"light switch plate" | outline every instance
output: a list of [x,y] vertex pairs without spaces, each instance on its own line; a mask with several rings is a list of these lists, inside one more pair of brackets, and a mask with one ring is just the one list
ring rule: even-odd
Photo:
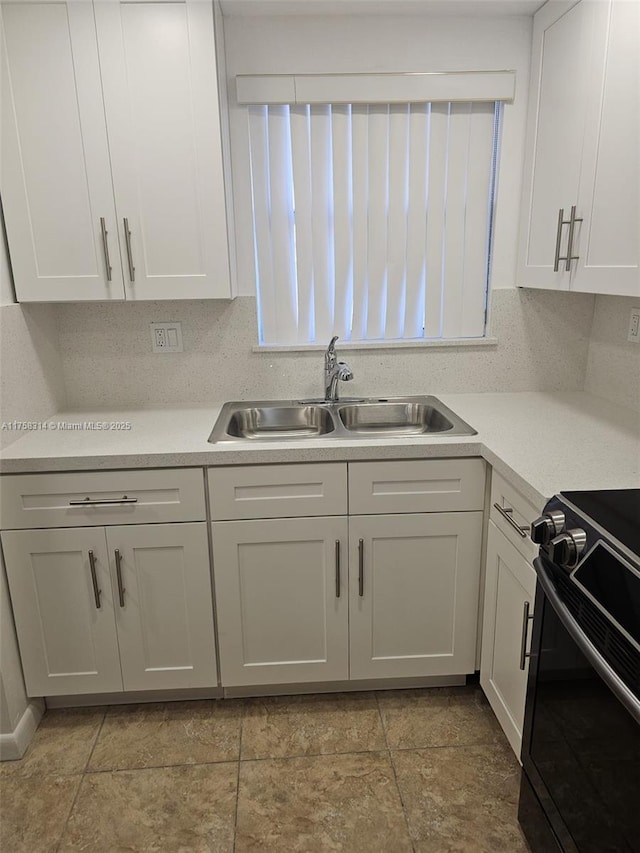
[[181,322],[167,322],[163,323],[150,323],[152,350],[155,353],[174,353],[183,352],[183,346]]
[[640,343],[640,307],[631,309],[628,335],[627,340],[632,342]]

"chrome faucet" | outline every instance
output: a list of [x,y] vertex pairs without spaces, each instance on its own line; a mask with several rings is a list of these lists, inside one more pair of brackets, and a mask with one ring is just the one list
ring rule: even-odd
[[334,336],[331,340],[325,353],[324,377],[325,385],[325,396],[324,398],[326,402],[337,402],[339,398],[338,383],[340,380],[349,381],[353,379],[353,373],[349,365],[344,362],[338,362],[334,344],[338,340],[338,336]]

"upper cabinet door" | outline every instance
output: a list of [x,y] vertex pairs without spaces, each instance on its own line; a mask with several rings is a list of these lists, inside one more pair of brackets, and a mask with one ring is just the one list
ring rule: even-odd
[[8,2],[0,7],[2,25],[1,192],[18,301],[74,301],[123,299],[123,286],[95,30],[92,4],[76,2]]
[[227,298],[231,296],[212,4],[195,0],[126,3],[118,0],[104,0],[95,5],[100,60],[127,299],[160,299]]
[[603,4],[610,12],[609,21],[603,14],[602,29],[608,28],[608,42],[604,63],[597,68],[590,88],[593,93],[583,159],[578,202],[578,215],[584,218],[577,232],[574,248],[578,258],[572,288],[582,291],[634,296],[640,296],[640,228],[639,213],[640,145],[639,128],[640,90],[640,2],[618,2]]
[[638,128],[640,61],[640,3],[618,0],[549,0],[535,16],[533,40],[532,66],[517,283],[522,286],[572,290],[617,295],[640,295],[638,190],[640,165]]
[[[571,276],[564,261],[557,263],[558,271],[554,270],[556,256],[567,256],[569,224],[571,206],[576,205],[586,118],[589,80],[588,71],[596,4],[587,0],[577,3],[563,1],[546,3],[536,17],[534,25],[532,67],[520,237],[518,285],[569,290]],[[560,210],[565,211],[560,222]]]

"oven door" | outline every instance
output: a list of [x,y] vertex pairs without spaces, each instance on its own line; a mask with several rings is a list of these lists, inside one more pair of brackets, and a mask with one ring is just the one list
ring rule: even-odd
[[538,577],[522,751],[523,774],[519,818],[532,850],[542,853],[555,849],[571,853],[638,853],[640,849],[640,702],[604,660],[561,599],[549,576],[549,566],[539,557],[534,563]]

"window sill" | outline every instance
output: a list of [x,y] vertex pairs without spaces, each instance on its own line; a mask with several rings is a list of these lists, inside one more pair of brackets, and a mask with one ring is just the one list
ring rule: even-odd
[[[484,337],[482,338],[468,338],[441,340],[374,341],[368,342],[358,342],[338,341],[337,348],[340,352],[348,350],[377,350],[422,349],[472,347],[497,347],[498,339],[494,337]],[[257,345],[251,348],[254,353],[281,353],[304,352],[324,352],[328,346],[324,344],[296,344],[294,345]]]

